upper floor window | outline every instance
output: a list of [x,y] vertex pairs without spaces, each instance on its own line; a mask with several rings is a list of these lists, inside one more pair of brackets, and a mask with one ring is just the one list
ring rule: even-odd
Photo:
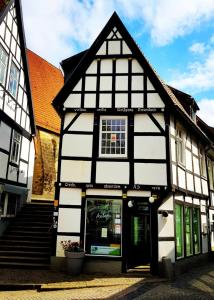
[[8,89],[11,94],[16,98],[18,88],[19,72],[19,71],[15,64],[12,61],[11,66],[9,80],[9,84]]
[[122,117],[124,116],[119,117],[109,116],[103,116],[100,120],[100,150],[99,152],[100,156],[107,157],[127,157],[127,117]]
[[5,81],[7,66],[8,56],[6,52],[2,46],[0,44],[0,81],[3,85],[5,82]]
[[199,153],[200,164],[201,176],[207,177],[206,176],[206,167],[205,154],[203,150],[202,149],[201,147]]
[[185,148],[184,139],[184,135],[181,129],[179,127],[176,132],[176,145],[177,155],[177,159],[178,163],[180,163],[184,165],[185,165]]
[[212,162],[209,158],[208,163],[208,173],[209,179],[210,189],[214,190],[212,189],[214,189],[214,185],[213,178],[214,180],[213,175],[213,169]]
[[14,130],[12,143],[11,160],[12,162],[18,164],[20,151],[21,141],[21,135],[19,134],[15,131]]

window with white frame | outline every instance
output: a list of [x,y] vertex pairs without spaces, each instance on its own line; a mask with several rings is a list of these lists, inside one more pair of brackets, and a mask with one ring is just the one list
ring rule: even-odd
[[213,180],[214,182],[213,172],[214,170],[213,169],[212,162],[209,158],[208,163],[208,173],[209,179],[210,189],[213,190],[214,190],[214,184]]
[[0,44],[0,81],[3,85],[5,82],[6,74],[7,66],[8,56],[6,52],[2,46]]
[[207,177],[206,176],[206,167],[205,154],[203,149],[201,147],[199,153],[200,166],[201,176]]
[[13,133],[13,137],[11,151],[11,162],[18,164],[20,152],[21,144],[21,135],[19,134],[15,131]]
[[16,98],[18,87],[19,75],[19,71],[15,64],[14,63],[13,61],[11,64],[9,80],[9,84],[8,89],[11,94]]
[[105,157],[127,157],[127,117],[121,116],[102,116],[100,120],[100,140],[99,155]]
[[181,129],[182,128],[177,128],[176,133],[176,145],[177,155],[177,159],[178,163],[180,163],[184,165],[185,165],[185,147],[184,138],[184,134]]

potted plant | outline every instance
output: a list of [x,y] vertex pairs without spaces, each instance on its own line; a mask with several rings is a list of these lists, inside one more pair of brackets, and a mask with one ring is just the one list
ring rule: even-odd
[[69,240],[67,241],[61,241],[61,244],[64,250],[65,255],[66,259],[66,265],[67,271],[69,274],[73,274],[76,275],[80,274],[82,270],[85,253],[85,252],[80,246],[79,242],[73,242]]

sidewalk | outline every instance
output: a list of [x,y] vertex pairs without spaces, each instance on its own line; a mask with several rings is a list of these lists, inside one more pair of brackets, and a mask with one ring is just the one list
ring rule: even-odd
[[[0,276],[0,289],[5,291],[0,291],[0,300],[84,300],[88,299],[93,300],[101,299],[110,300],[148,300],[152,299],[159,300],[205,300],[214,299],[214,262],[211,262],[204,267],[196,268],[185,274],[181,275],[181,277],[174,282],[167,282],[166,280],[146,274],[124,274],[117,276],[106,276],[98,274],[94,275],[83,275],[74,277],[58,272],[42,270],[17,270],[1,269]],[[19,288],[24,290],[15,290],[10,290]]]
[[124,274],[117,276],[102,275],[98,274],[94,275],[84,275],[72,277],[63,273],[49,270],[20,270],[0,269],[0,300],[56,300],[63,299],[61,300],[88,299],[123,299],[131,293],[136,292],[138,288],[150,283],[156,285],[166,280],[157,277],[153,277],[149,274],[144,275],[142,274]]

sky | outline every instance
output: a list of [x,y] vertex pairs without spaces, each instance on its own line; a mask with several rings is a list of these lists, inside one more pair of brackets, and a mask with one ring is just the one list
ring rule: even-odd
[[210,125],[214,127],[214,0],[208,0],[110,0],[22,0],[23,14],[27,47],[42,57],[58,67],[62,60],[86,49],[91,45],[115,10],[128,30],[156,71],[165,82],[193,96],[200,108],[198,115]]

